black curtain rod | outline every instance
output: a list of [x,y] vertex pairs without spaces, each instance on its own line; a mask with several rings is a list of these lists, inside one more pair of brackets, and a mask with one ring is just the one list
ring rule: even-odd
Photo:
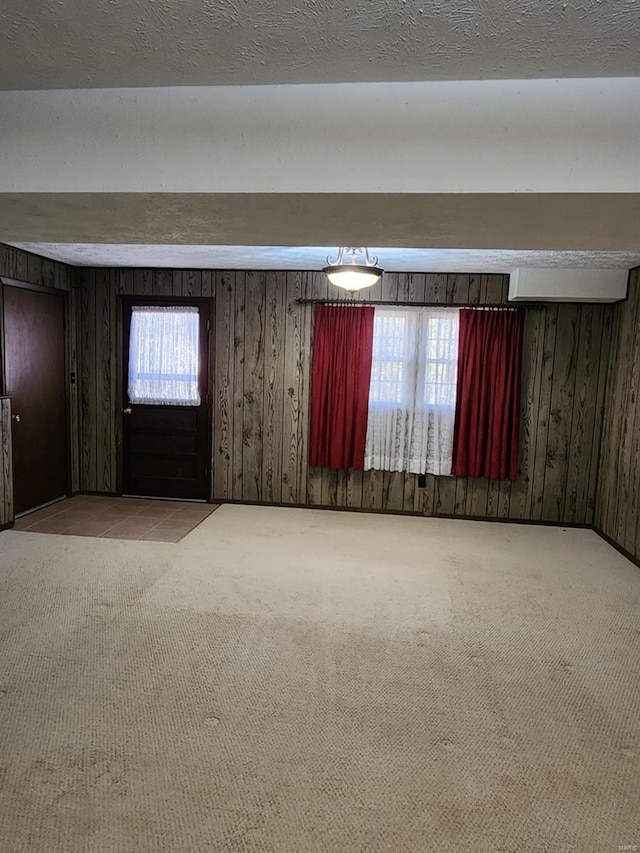
[[512,310],[522,310],[528,308],[539,308],[541,304],[532,302],[524,304],[487,303],[483,304],[403,301],[383,300],[376,301],[368,300],[328,299],[298,298],[294,301],[299,304],[366,306],[424,307],[437,308],[466,308]]

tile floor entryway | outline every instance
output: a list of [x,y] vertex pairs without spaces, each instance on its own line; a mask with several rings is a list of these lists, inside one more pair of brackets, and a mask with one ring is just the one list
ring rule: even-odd
[[210,504],[131,498],[124,498],[80,495],[63,500],[16,520],[14,529],[20,531],[131,540],[141,540],[176,543],[182,539],[215,510],[219,505]]

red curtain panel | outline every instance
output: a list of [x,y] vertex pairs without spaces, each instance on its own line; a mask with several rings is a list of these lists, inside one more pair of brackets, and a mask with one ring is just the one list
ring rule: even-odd
[[518,466],[522,343],[524,311],[507,309],[484,310],[461,309],[460,314],[456,414],[455,418],[452,474],[459,476],[469,476],[516,480]]
[[310,465],[319,467],[363,469],[368,415],[368,405],[372,358],[374,307],[328,306],[318,305],[315,312],[311,397],[310,452]]

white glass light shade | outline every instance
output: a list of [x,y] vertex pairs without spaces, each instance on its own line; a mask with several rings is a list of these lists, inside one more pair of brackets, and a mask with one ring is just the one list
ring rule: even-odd
[[334,285],[348,291],[353,292],[358,291],[373,286],[379,279],[382,274],[382,270],[376,267],[350,264],[346,264],[327,267],[323,270],[327,275],[329,281]]

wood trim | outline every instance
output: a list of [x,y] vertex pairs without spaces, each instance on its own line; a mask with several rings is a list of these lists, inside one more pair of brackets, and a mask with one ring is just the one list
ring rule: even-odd
[[575,529],[593,529],[591,524],[587,523],[573,522],[567,522],[551,520],[539,520],[522,518],[494,517],[467,515],[456,515],[440,513],[424,517],[431,518],[450,519],[471,521],[478,522],[501,523],[527,525],[546,527],[555,527]]
[[0,400],[0,525],[12,525],[14,517],[13,482],[12,456],[11,397],[2,396]]
[[[69,292],[70,300],[68,334],[70,358],[68,368],[76,373],[76,383],[69,388],[72,403],[69,410],[69,418],[71,434],[71,453],[72,485],[74,489],[78,489],[80,474],[78,453],[80,449],[80,406],[81,372],[78,330],[80,319],[80,307],[78,301],[83,274],[81,269],[0,243],[0,278],[36,289],[43,287],[45,292]],[[0,358],[0,390],[5,387]],[[2,322],[0,317],[0,348],[1,350]],[[3,288],[0,282],[0,299]]]
[[546,527],[553,527],[577,529],[595,529],[588,523],[565,523],[554,521],[539,521],[528,519],[490,517],[465,515],[441,514],[426,515],[422,512],[376,508],[340,506],[328,504],[310,504],[241,500],[212,498],[211,503],[223,505],[273,506],[277,507],[312,510],[329,510],[333,511],[376,514],[415,517],[429,519],[444,519],[479,522],[516,524]]
[[4,285],[30,290],[47,294],[60,295],[68,296],[68,291],[52,287],[37,284],[4,276],[0,276],[0,282]]
[[[124,329],[123,322],[125,297],[120,296],[117,300],[116,309],[116,335],[115,380],[116,390],[115,395],[116,407],[114,424],[116,451],[116,471],[115,492],[110,494],[122,495],[123,491],[124,471],[123,436],[124,425],[123,420],[123,396],[124,392],[123,383],[124,357]],[[93,492],[82,492],[90,495]]]
[[173,306],[196,306],[200,305],[210,307],[212,299],[199,297],[176,297],[160,294],[157,296],[135,296],[120,294],[120,299],[123,305],[134,306],[146,306],[163,305],[168,307]]
[[216,323],[216,302],[214,298],[204,300],[209,304],[208,317],[207,340],[208,363],[207,368],[208,386],[206,390],[206,400],[208,408],[208,436],[207,440],[209,449],[208,482],[207,502],[212,503],[211,497],[214,489],[214,470],[215,458],[213,448],[214,424],[216,415],[215,396],[216,339],[215,335]]
[[340,506],[325,504],[311,504],[279,502],[252,500],[230,499],[219,499],[213,498],[206,503],[221,505],[227,504],[237,505],[275,507],[308,510],[324,510],[346,512],[375,514],[416,517],[424,518],[425,516],[421,513],[416,511],[408,512],[401,510],[392,510],[377,508]]
[[640,568],[640,559],[626,549],[618,543],[597,526],[593,525],[592,524],[591,529],[607,543],[638,568]]

